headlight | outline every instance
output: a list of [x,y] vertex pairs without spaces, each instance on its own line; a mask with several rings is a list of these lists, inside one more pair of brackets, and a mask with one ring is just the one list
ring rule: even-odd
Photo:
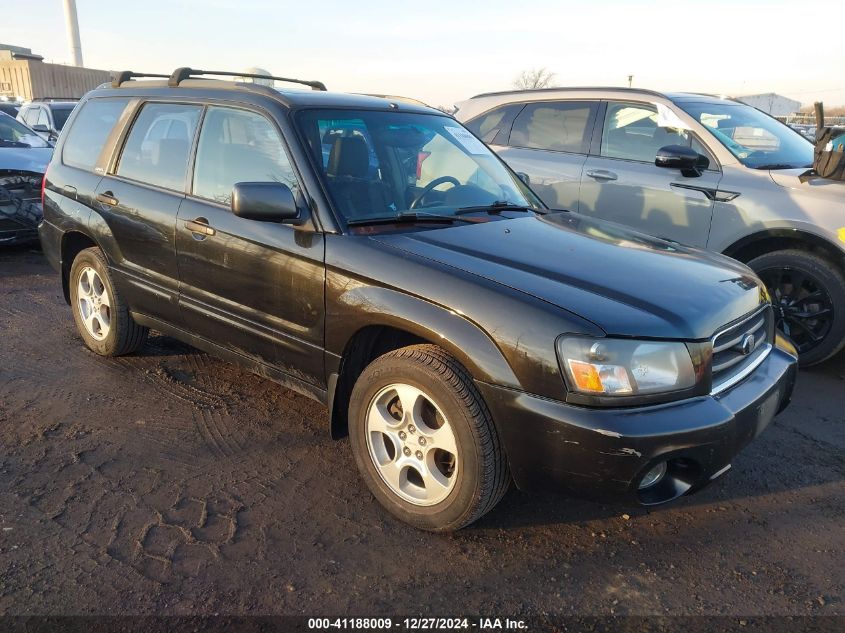
[[624,339],[597,339],[573,336],[560,338],[557,343],[558,357],[571,390],[586,395],[608,397],[632,397],[686,390],[696,386],[697,376],[690,353],[684,343],[628,340]]

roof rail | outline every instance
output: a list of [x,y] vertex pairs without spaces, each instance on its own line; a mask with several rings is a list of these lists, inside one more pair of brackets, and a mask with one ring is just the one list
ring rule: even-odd
[[138,73],[126,70],[128,71],[121,71],[116,73],[112,82],[111,83],[111,88],[118,88],[125,82],[133,78],[140,77],[163,78],[168,78],[170,75],[162,74]]
[[242,72],[197,70],[187,67],[180,67],[173,71],[169,78],[168,83],[169,87],[177,87],[183,80],[197,76],[210,75],[253,78],[260,79],[269,79],[273,80],[299,84],[309,86],[314,90],[323,91],[327,90],[325,84],[319,81],[313,81],[303,80],[260,74],[254,74]]
[[470,99],[474,99],[483,97],[525,94],[539,94],[550,93],[558,91],[582,91],[599,90],[616,91],[637,93],[644,93],[656,96],[665,97],[665,94],[657,91],[646,89],[628,87],[600,86],[565,86],[563,87],[535,88],[529,89],[517,89],[483,93],[472,96]]
[[78,97],[38,97],[30,100],[33,102],[47,102],[70,101],[78,101],[81,99]]

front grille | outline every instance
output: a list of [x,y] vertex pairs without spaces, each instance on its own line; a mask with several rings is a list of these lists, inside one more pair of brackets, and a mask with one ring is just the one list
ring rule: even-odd
[[712,375],[712,393],[718,393],[737,383],[753,371],[770,353],[774,339],[774,321],[771,305],[763,308],[718,332],[713,338]]

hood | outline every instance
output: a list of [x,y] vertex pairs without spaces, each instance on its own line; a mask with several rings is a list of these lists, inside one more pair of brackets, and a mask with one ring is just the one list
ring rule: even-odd
[[53,152],[53,148],[32,148],[0,147],[0,170],[27,171],[44,174]]
[[707,339],[724,325],[750,312],[768,299],[764,286],[746,266],[723,256],[648,237],[615,224],[594,220],[578,214],[564,212],[409,233],[374,236],[369,238],[402,250],[511,287],[593,322],[609,335],[674,339]]
[[799,168],[797,169],[771,170],[769,173],[772,180],[778,185],[785,188],[792,189],[805,194],[831,199],[835,199],[840,202],[845,198],[845,182],[817,177],[804,182],[800,180],[801,175],[807,172],[808,168]]

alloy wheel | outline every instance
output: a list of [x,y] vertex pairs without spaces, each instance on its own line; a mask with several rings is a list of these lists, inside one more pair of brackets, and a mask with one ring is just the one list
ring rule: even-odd
[[111,301],[107,290],[99,274],[94,268],[87,266],[80,271],[77,288],[77,307],[87,332],[96,340],[101,341],[109,335],[111,319]]
[[454,490],[459,466],[457,444],[454,432],[447,418],[429,396],[419,389],[407,384],[393,384],[381,389],[372,400],[367,410],[366,437],[369,455],[383,481],[396,495],[414,505],[429,506],[442,502]]
[[808,272],[788,267],[762,269],[758,274],[767,287],[771,297],[777,326],[794,344],[799,354],[803,354],[819,345],[829,333],[833,323],[834,313],[833,303],[827,290],[817,278]]

